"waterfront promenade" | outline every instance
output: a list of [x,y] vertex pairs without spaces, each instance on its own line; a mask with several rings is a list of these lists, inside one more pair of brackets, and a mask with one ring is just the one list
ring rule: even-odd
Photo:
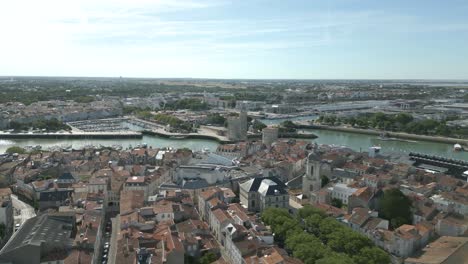
[[468,139],[448,138],[450,137],[433,136],[410,134],[402,132],[395,132],[383,131],[368,129],[363,129],[351,127],[319,125],[317,124],[312,125],[307,122],[304,121],[300,122],[295,122],[300,128],[309,129],[320,129],[333,131],[355,133],[362,134],[379,136],[384,132],[388,138],[415,140],[444,143],[451,144],[461,144],[464,146],[468,146]]
[[217,141],[221,143],[230,143],[233,142],[225,136],[219,134],[225,132],[225,129],[216,127],[204,126],[203,125],[198,128],[197,132],[186,133],[182,133],[167,131],[165,126],[152,122],[136,118],[131,118],[125,121],[138,126],[144,127],[143,133],[148,134],[152,134],[164,137],[168,137],[174,139],[196,138],[201,139],[212,139]]
[[2,139],[17,138],[15,139],[28,138],[42,138],[57,139],[61,138],[72,139],[90,139],[94,138],[99,139],[127,138],[142,138],[142,133],[134,131],[126,131],[92,132],[87,132],[81,131],[73,130],[69,132],[52,132],[30,133],[20,133],[0,132],[0,138]]

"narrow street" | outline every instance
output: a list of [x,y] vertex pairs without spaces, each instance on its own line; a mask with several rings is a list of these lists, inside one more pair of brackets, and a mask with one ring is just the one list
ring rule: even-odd
[[112,231],[110,241],[110,247],[108,257],[109,255],[108,262],[109,263],[115,263],[115,261],[117,253],[118,248],[117,247],[117,238],[119,234],[120,228],[120,218],[118,214],[115,218],[111,218],[112,224]]
[[28,204],[20,200],[19,200],[17,196],[12,194],[11,196],[13,208],[14,208],[14,221],[15,225],[18,224],[22,225],[25,221],[31,218],[36,216],[36,214],[34,208]]

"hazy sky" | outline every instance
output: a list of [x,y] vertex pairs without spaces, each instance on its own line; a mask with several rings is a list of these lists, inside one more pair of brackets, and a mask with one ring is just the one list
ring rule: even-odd
[[58,0],[1,0],[0,5],[0,75],[95,76],[234,78],[308,78],[313,79],[336,78],[401,78],[468,79],[468,0],[306,0],[302,1],[278,0],[91,0],[78,1]]

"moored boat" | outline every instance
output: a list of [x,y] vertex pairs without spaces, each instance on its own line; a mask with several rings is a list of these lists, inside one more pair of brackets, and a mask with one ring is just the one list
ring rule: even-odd
[[458,143],[454,144],[454,148],[453,146],[454,151],[463,151],[464,150],[462,146],[459,144]]

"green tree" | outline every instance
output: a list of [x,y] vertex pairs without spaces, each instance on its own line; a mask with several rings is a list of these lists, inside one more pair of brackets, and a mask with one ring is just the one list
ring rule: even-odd
[[292,218],[292,217],[286,209],[280,208],[268,208],[264,210],[261,216],[262,221],[266,223],[268,225],[276,225],[278,222],[278,217]]
[[340,208],[344,205],[343,204],[341,200],[336,198],[333,198],[331,201],[331,205],[335,207]]
[[283,122],[282,121],[280,128],[279,127],[280,133],[292,133],[296,131],[296,126],[292,121],[288,120]]
[[[296,217],[292,217],[286,209],[270,208],[266,209],[262,214],[262,219],[267,225],[271,226],[272,230],[275,234],[275,238],[280,245],[284,245],[289,252],[295,257],[301,260],[305,263],[355,263],[354,257],[363,264],[365,260],[371,263],[376,263],[380,261],[385,264],[387,263],[388,257],[385,252],[377,250],[370,239],[360,234],[341,224],[333,218],[325,216],[323,212],[310,206],[306,206],[299,210]],[[369,248],[373,250],[363,250]]]
[[315,263],[318,264],[354,264],[354,262],[352,258],[344,254],[334,253],[316,261]]
[[321,187],[323,187],[327,185],[330,181],[330,180],[327,176],[323,175],[321,177]]
[[265,124],[260,121],[256,119],[255,119],[253,123],[253,129],[258,131],[262,131],[263,129],[267,127]]
[[379,200],[380,209],[379,213],[381,217],[390,221],[391,228],[396,228],[403,224],[410,224],[412,219],[411,206],[411,200],[402,193],[399,189],[394,188],[385,191],[383,197]]
[[208,124],[219,125],[223,126],[226,120],[223,116],[218,113],[211,114],[211,113],[207,115],[207,121],[206,121]]
[[167,109],[179,110],[180,109],[188,109],[194,111],[206,110],[210,108],[209,107],[208,104],[207,104],[201,100],[196,98],[185,98],[180,100],[179,100],[172,103],[167,103],[166,106]]
[[321,218],[325,217],[325,215],[324,211],[316,208],[310,205],[305,205],[304,207],[298,210],[298,214],[297,215],[299,220],[301,219],[305,219],[311,216],[317,215]]
[[94,101],[94,97],[90,96],[80,96],[74,99],[74,101],[78,103],[89,103]]
[[5,153],[12,154],[16,153],[19,154],[25,154],[26,152],[26,150],[25,149],[18,146],[14,146],[7,148],[5,152]]
[[391,260],[387,253],[381,249],[376,247],[364,247],[358,254],[353,257],[354,262],[357,264],[387,264],[391,263]]
[[275,228],[275,239],[280,242],[283,242],[287,238],[289,234],[299,231],[300,233],[301,229],[297,224],[297,221],[291,218],[281,217],[280,217],[276,220],[282,223],[276,225]]
[[320,233],[320,224],[323,220],[324,218],[325,217],[317,214],[313,214],[315,215],[308,216],[305,220],[304,218],[305,226],[308,232],[318,237],[319,237]]
[[403,125],[405,125],[412,121],[413,121],[413,116],[407,113],[400,113],[396,115],[395,114],[394,120],[399,123]]
[[330,253],[324,245],[319,241],[315,241],[313,242],[309,242],[298,244],[295,248],[293,252],[293,256],[301,260],[306,264],[314,264],[318,260]]
[[209,264],[217,260],[218,259],[217,255],[212,252],[209,252],[205,254],[199,259],[200,264]]

